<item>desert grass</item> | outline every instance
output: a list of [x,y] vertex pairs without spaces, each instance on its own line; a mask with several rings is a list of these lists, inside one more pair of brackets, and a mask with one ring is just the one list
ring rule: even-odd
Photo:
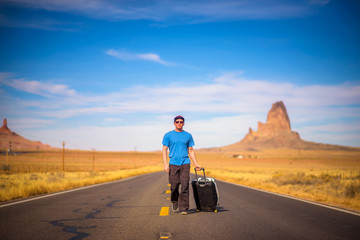
[[0,164],[1,168],[0,179],[0,201],[5,201],[9,200],[71,189],[99,183],[107,182],[143,174],[162,170],[161,157],[161,153],[121,152],[102,152],[80,151],[67,151],[64,156],[64,168],[63,165],[63,157],[62,152],[41,152],[19,153],[9,156],[7,160],[5,156],[0,156]]
[[270,150],[259,152],[245,152],[232,154],[228,153],[209,153],[203,152],[198,154],[203,166],[207,169],[207,174],[218,179],[230,182],[297,197],[334,206],[360,211],[360,152],[353,151],[349,152],[343,151],[319,151],[291,150],[281,149],[279,150]]
[[48,172],[26,173],[4,174],[0,175],[0,201],[5,201],[13,199],[28,197],[30,196],[67,190],[100,183],[108,182],[143,174],[152,172],[159,171],[159,167],[155,166],[149,166],[147,167],[142,167],[134,169],[119,170],[115,171],[93,172]]

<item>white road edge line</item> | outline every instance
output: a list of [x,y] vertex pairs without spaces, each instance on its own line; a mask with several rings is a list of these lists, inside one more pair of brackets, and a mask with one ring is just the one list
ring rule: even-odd
[[[19,204],[36,200],[44,198],[50,197],[67,193],[72,192],[78,191],[90,188],[108,184],[124,181],[126,181],[143,175],[137,175],[138,176],[134,176],[127,178],[125,178],[109,182],[102,183],[91,185],[86,186],[78,188],[67,190],[59,192],[52,193],[36,197],[26,199],[6,204],[0,205],[0,208],[2,208],[10,206]],[[144,175],[146,174],[142,174]]]
[[286,195],[278,193],[268,191],[247,186],[239,184],[228,182],[220,180],[216,180],[216,181],[220,181],[226,183],[232,184],[233,185],[242,187],[258,191],[266,193],[271,194],[278,196],[287,198],[299,201],[322,207],[327,208],[338,211],[354,215],[359,216],[360,216],[360,213],[344,209],[331,206],[324,204],[319,203],[308,200],[303,199]]

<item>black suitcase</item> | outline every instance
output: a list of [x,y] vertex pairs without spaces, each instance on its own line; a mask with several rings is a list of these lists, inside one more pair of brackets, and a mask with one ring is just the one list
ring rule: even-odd
[[191,184],[193,189],[193,193],[196,204],[197,210],[200,211],[212,211],[217,212],[218,201],[219,199],[219,195],[215,179],[214,178],[206,177],[205,174],[205,170],[206,169],[202,168],[204,177],[198,177],[197,174],[197,170],[195,169],[196,178],[192,180]]

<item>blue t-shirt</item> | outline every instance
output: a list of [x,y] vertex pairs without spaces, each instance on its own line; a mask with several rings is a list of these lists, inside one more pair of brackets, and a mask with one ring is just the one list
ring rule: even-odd
[[172,130],[164,135],[162,143],[163,145],[168,147],[169,149],[169,157],[170,159],[169,164],[176,165],[190,164],[190,160],[188,154],[188,147],[191,147],[195,145],[191,134],[185,131],[179,132]]

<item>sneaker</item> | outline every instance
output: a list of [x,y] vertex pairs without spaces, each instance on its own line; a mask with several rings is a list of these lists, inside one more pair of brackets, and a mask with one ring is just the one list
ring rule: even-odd
[[187,215],[188,213],[185,211],[183,211],[179,214],[183,215]]
[[172,205],[172,211],[174,212],[178,211],[178,202],[173,202]]

